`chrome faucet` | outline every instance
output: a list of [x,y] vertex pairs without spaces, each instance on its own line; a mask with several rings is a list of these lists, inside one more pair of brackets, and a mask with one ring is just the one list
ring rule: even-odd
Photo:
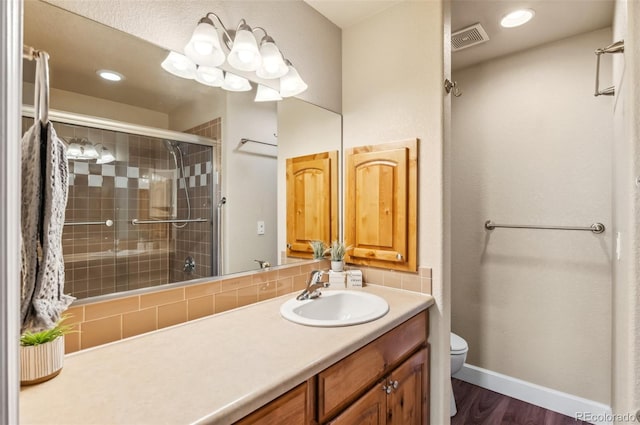
[[328,276],[328,273],[320,270],[312,270],[310,274],[306,289],[295,298],[298,300],[305,300],[317,298],[321,295],[320,289],[325,288],[329,285],[327,279],[322,282],[323,276]]
[[255,263],[256,261],[259,265],[260,269],[266,269],[271,267],[270,263],[268,261],[264,260],[253,259]]

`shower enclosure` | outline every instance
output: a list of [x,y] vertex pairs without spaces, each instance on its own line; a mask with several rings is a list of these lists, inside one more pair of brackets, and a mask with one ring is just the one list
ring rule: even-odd
[[[63,236],[65,268],[65,291],[79,299],[169,283],[217,275],[217,202],[214,197],[218,196],[219,148],[215,140],[188,134],[156,130],[145,133],[145,128],[126,125],[132,132],[88,126],[73,120],[58,121],[54,118],[53,125],[57,133],[68,144],[69,170],[69,192]],[[29,128],[33,120],[23,116],[23,131]]]

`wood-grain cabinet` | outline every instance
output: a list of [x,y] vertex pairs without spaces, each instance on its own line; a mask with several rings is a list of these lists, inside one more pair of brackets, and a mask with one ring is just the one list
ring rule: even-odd
[[351,247],[344,260],[349,263],[405,271],[416,271],[417,265],[418,139],[352,148],[346,151],[345,242]]
[[329,367],[292,390],[264,406],[237,423],[238,425],[303,424],[358,425],[362,424],[409,425],[429,425],[429,374],[428,319],[427,312],[423,311],[360,349]]
[[309,242],[315,240],[323,241],[326,245],[338,238],[338,174],[337,152],[333,151],[286,159],[287,217],[287,256],[303,258],[312,258],[312,250]]

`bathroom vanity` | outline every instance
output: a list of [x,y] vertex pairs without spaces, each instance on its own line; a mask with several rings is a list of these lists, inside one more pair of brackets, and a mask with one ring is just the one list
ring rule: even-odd
[[140,424],[180,423],[251,424],[353,424],[365,422],[379,424],[428,424],[428,309],[433,303],[432,296],[370,285],[361,290],[383,297],[389,304],[389,312],[378,320],[354,326],[325,328],[304,326],[289,322],[280,316],[279,306],[296,294],[291,294],[198,320],[68,355],[62,373],[52,381],[20,390],[20,423],[25,424],[101,424],[133,423]]

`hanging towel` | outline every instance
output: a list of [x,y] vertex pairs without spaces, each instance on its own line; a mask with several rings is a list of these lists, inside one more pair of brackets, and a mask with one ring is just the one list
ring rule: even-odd
[[22,248],[21,331],[30,330],[35,331],[52,328],[75,298],[64,294],[64,263],[62,249],[62,236],[68,191],[68,165],[65,145],[57,136],[48,118],[48,72],[46,55],[37,58],[36,71],[35,122],[21,140],[22,156],[22,219],[21,224]]

